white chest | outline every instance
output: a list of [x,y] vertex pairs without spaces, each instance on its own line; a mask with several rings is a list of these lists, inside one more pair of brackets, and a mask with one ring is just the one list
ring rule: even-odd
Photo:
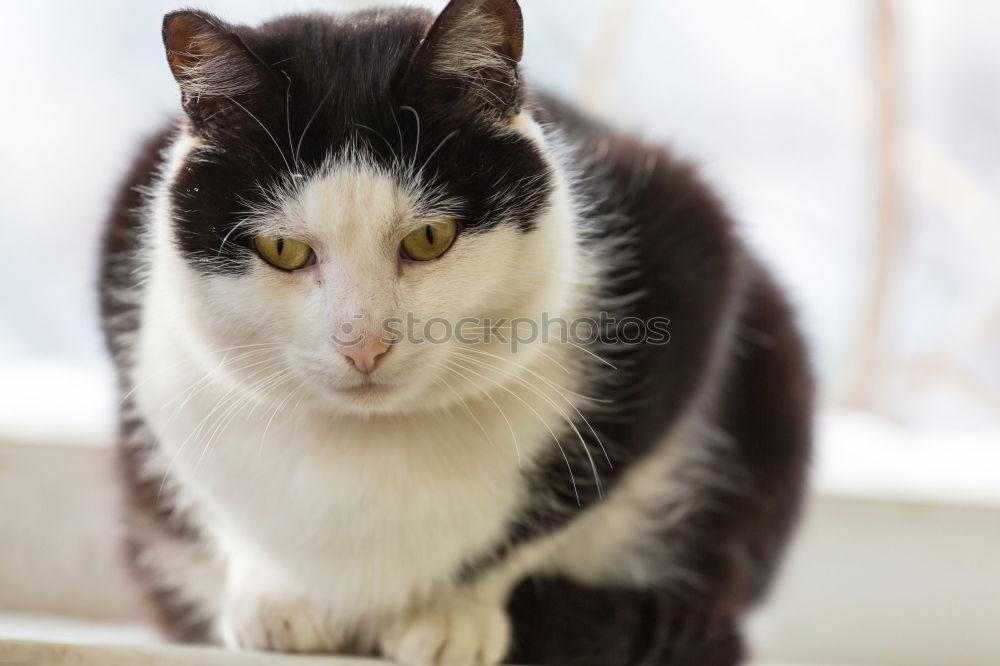
[[160,445],[161,461],[186,497],[200,508],[199,517],[230,559],[245,558],[276,569],[305,588],[345,600],[337,607],[352,615],[384,612],[426,597],[453,578],[464,562],[485,552],[501,538],[510,519],[525,500],[523,467],[551,442],[562,415],[532,406],[514,393],[436,414],[368,420],[322,416],[305,411],[295,400],[258,405],[219,380],[202,381],[196,393],[184,393],[203,376],[188,365],[165,366],[142,369],[155,378],[140,385],[135,397]]

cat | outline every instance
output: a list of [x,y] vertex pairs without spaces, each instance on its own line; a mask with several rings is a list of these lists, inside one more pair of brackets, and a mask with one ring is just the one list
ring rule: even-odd
[[162,628],[177,640],[270,651],[381,656],[412,666],[492,665],[504,661],[555,666],[732,665],[743,660],[742,620],[770,585],[799,512],[810,445],[812,386],[806,350],[784,294],[739,237],[728,213],[692,167],[661,148],[613,129],[523,82],[523,18],[516,0],[453,0],[439,16],[415,8],[285,16],[251,29],[193,10],[167,14],[162,29],[168,64],[180,87],[183,115],[145,144],[117,198],[103,241],[101,316],[122,392],[119,453],[129,564]]

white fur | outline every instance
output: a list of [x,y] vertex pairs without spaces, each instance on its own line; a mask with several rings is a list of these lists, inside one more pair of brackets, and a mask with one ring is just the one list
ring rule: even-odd
[[[468,315],[536,318],[543,312],[572,319],[590,301],[596,266],[581,263],[569,179],[559,174],[549,212],[531,235],[503,227],[483,235],[462,236],[441,261],[399,267],[396,250],[402,238],[435,210],[411,171],[406,179],[375,168],[362,157],[327,167],[319,176],[294,188],[272,211],[256,211],[250,223],[308,242],[318,253],[315,267],[289,275],[259,263],[248,276],[203,278],[182,259],[173,242],[167,188],[196,141],[185,133],[176,143],[152,206],[147,282],[133,370],[134,399],[160,446],[147,471],[151,476],[172,475],[177,503],[208,537],[226,571],[218,632],[232,646],[302,650],[377,646],[408,664],[495,663],[506,650],[509,630],[501,609],[511,587],[531,572],[560,569],[582,578],[623,578],[614,565],[633,548],[641,507],[662,500],[661,491],[644,490],[641,470],[578,526],[525,548],[473,589],[452,589],[454,572],[502,538],[509,518],[527,501],[523,470],[536,463],[582,406],[572,392],[584,389],[575,370],[591,361],[568,345],[535,343],[512,354],[504,345],[478,346],[479,357],[454,342],[437,346],[400,342],[382,361],[371,379],[389,388],[378,394],[349,392],[363,380],[337,352],[329,337],[346,323],[369,328],[381,319],[411,312],[456,321]],[[549,160],[557,160],[539,126],[523,114],[512,127],[540,144]],[[593,523],[619,522],[594,543]],[[170,568],[173,556],[164,554],[158,569]],[[644,475],[657,475],[668,460]]]

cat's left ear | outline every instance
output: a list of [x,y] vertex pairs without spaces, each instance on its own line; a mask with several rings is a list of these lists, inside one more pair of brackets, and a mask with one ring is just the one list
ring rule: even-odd
[[249,97],[265,92],[272,92],[275,87],[273,74],[247,46],[235,29],[214,16],[205,12],[184,10],[167,14],[163,21],[162,34],[169,66],[181,89],[183,107],[198,129],[206,129],[209,125],[218,126],[225,123],[225,112],[235,107],[234,100],[242,99],[245,104]]
[[523,17],[517,0],[452,0],[437,19],[418,49],[411,64],[408,80],[411,91],[426,98],[431,104],[468,103],[496,117],[509,118],[519,110],[521,102],[521,86],[518,68],[523,52]]

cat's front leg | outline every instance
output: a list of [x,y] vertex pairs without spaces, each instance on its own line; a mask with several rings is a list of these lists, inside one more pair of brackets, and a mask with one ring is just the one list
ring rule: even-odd
[[227,647],[234,649],[269,651],[291,653],[335,653],[344,645],[345,637],[334,622],[332,610],[327,604],[312,598],[279,576],[246,567],[233,567],[230,572],[225,598],[219,623],[219,633]]
[[407,666],[495,666],[505,657],[510,645],[510,623],[502,603],[478,597],[470,593],[460,593],[452,598],[403,616],[390,623],[380,638],[382,654]]

